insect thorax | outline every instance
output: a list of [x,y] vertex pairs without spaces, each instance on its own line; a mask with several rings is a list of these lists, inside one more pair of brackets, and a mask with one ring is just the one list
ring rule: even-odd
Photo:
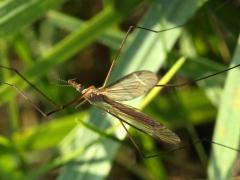
[[91,86],[87,89],[85,89],[84,96],[85,98],[92,102],[101,101],[103,100],[103,96],[104,96],[99,89],[94,87],[95,86]]

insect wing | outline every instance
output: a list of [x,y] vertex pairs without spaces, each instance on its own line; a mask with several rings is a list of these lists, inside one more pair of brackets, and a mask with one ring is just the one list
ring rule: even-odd
[[158,79],[156,75],[152,72],[143,70],[145,71],[138,71],[125,76],[114,83],[110,85],[105,90],[104,88],[105,93],[104,95],[115,101],[125,101],[133,99],[142,95],[148,91],[155,85],[156,85]]
[[128,124],[133,126],[138,129],[145,132],[150,135],[163,141],[167,143],[174,144],[176,144],[180,142],[180,138],[173,132],[161,124],[150,117],[140,112],[136,109],[120,103],[116,102],[106,97],[103,98],[104,101],[96,102],[94,102],[95,105],[117,118]]

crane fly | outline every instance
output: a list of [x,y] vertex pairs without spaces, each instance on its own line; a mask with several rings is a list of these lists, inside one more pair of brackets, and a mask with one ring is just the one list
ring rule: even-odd
[[82,97],[85,98],[83,102],[87,101],[91,104],[95,106],[117,118],[121,121],[130,125],[162,141],[173,144],[176,144],[180,142],[180,138],[173,132],[157,121],[134,108],[119,102],[131,100],[140,96],[144,94],[151,89],[157,84],[158,78],[153,72],[144,70],[142,71],[137,71],[123,77],[114,83],[109,85],[108,87],[102,86],[104,87],[96,88],[95,86],[91,86],[88,88],[82,90],[81,84],[77,83],[75,79],[68,80],[68,83],[73,87],[79,92],[82,93]]
[[[186,82],[178,84],[169,84],[161,85],[157,84],[158,78],[153,72],[145,70],[134,72],[123,77],[114,83],[107,85],[109,78],[124,45],[130,33],[135,29],[140,29],[156,33],[167,31],[179,27],[184,26],[184,24],[158,31],[138,26],[130,26],[120,45],[120,46],[108,72],[107,76],[102,87],[98,88],[91,86],[85,89],[82,88],[82,85],[77,82],[76,79],[71,79],[66,82],[82,94],[62,106],[60,106],[56,103],[22,75],[19,71],[13,68],[0,65],[1,68],[11,71],[17,74],[21,79],[27,83],[47,100],[56,107],[55,109],[47,113],[46,113],[33,102],[19,89],[14,85],[6,82],[0,81],[0,83],[7,85],[13,88],[35,108],[40,113],[45,117],[62,110],[76,103],[77,107],[86,102],[88,102],[93,105],[119,119],[119,120],[133,144],[139,152],[141,154],[145,157],[157,157],[159,154],[149,156],[145,156],[130,135],[124,124],[125,123],[134,127],[164,142],[172,144],[176,144],[180,143],[180,138],[173,132],[157,121],[141,112],[137,109],[128,105],[123,104],[122,102],[134,99],[146,93],[151,89],[155,87],[177,87],[192,84],[192,82],[197,82],[228,71],[240,66],[240,63],[234,66],[203,77],[198,78],[190,82]],[[211,143],[238,151],[240,149],[236,149],[211,141]],[[199,139],[196,143],[202,142]],[[175,150],[184,148],[181,147]],[[202,140],[208,142],[208,140]]]
[[[134,99],[142,95],[154,87],[157,83],[158,78],[153,72],[144,70],[142,71],[137,71],[125,76],[114,83],[108,86],[107,85],[109,78],[124,45],[127,38],[132,31],[137,28],[151,31],[157,33],[170,30],[171,28],[158,31],[153,31],[149,29],[135,26],[130,26],[124,38],[121,43],[117,53],[111,65],[103,85],[102,87],[98,88],[91,86],[83,90],[81,84],[77,83],[76,79],[72,79],[68,80],[68,84],[76,89],[82,95],[75,98],[69,102],[62,106],[58,106],[52,99],[47,96],[33,84],[29,81],[19,72],[16,69],[0,65],[0,67],[14,72],[22,79],[30,85],[57,108],[47,113],[43,111],[28,98],[24,94],[24,93],[15,86],[11,84],[0,81],[2,83],[12,87],[16,90],[39,112],[45,117],[62,110],[69,106],[81,102],[78,106],[87,101],[91,104],[119,119],[124,128],[128,132],[126,126],[125,128],[124,122],[162,141],[173,144],[176,144],[180,142],[180,138],[173,132],[157,121],[150,117],[137,110],[137,109],[121,103],[120,102]],[[128,135],[136,148],[139,149],[134,141],[128,133]],[[84,100],[80,102],[83,98]],[[175,28],[179,26],[173,27]]]

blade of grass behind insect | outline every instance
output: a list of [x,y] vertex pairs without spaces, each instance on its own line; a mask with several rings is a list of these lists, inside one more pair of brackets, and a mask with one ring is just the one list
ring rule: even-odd
[[[47,16],[49,23],[50,23],[59,28],[63,29],[67,31],[73,31],[78,28],[81,27],[85,26],[85,24],[86,22],[69,15],[60,12],[54,11],[49,11],[47,15]],[[116,29],[111,28],[105,32],[100,36],[97,39],[99,42],[104,44],[108,46],[109,48],[117,50],[119,47],[119,45],[125,34],[120,31]],[[128,40],[132,38],[130,36],[130,38]]]
[[[35,127],[29,128],[23,132],[21,131],[15,132],[12,138],[15,143],[16,146],[23,151],[37,151],[47,149],[54,147],[56,147],[59,143],[67,134],[69,132],[73,129],[76,124],[79,124],[74,120],[77,118],[85,118],[88,114],[85,112],[80,112],[82,113],[77,113],[66,116],[59,118],[56,119],[47,123],[44,123],[40,125]],[[48,138],[51,137],[51,139]]]
[[[167,53],[174,43],[179,34],[179,28],[175,32],[171,32],[166,35],[160,34],[156,35],[152,33],[141,32],[136,32],[132,34],[134,41],[130,44],[127,43],[121,56],[111,77],[111,81],[115,80],[120,77],[128,73],[136,70],[147,69],[156,72],[164,61]],[[105,179],[111,167],[111,164],[118,148],[118,144],[106,138],[101,144],[97,144],[88,149],[84,155],[80,157],[76,157],[76,159],[67,165],[65,167],[59,179]],[[185,3],[177,1],[172,1],[172,3],[162,2],[158,4],[159,0],[155,2],[149,13],[145,20],[144,24],[142,26],[155,29],[164,29],[167,27],[175,26],[172,24],[181,24],[192,15],[196,7],[194,1],[190,9],[190,3]],[[62,146],[62,153],[70,153],[76,149],[85,145],[97,138],[96,134],[77,127],[78,129],[75,135],[72,134],[67,143]],[[107,128],[111,124],[119,121],[113,121],[113,117],[103,118],[102,114],[94,108],[91,112],[91,117],[89,121],[99,128]],[[162,13],[167,13],[162,15],[170,21],[168,24],[164,19],[164,27],[154,25],[158,23]],[[165,172],[159,163],[159,171],[155,178],[165,177]],[[125,135],[125,133],[120,135],[122,139]],[[85,162],[79,166],[79,162]],[[163,3],[163,7],[161,7],[161,3]],[[156,44],[163,42],[163,44]]]
[[[26,163],[31,164],[35,162],[36,158],[29,158],[29,152],[40,152],[45,150],[49,151],[49,156],[51,153],[51,157],[56,157],[58,151],[52,151],[69,132],[75,127],[77,123],[75,120],[77,118],[83,118],[87,115],[85,111],[80,113],[76,113],[65,117],[62,117],[48,123],[44,123],[38,126],[33,127],[29,128],[24,131],[17,131],[12,135],[11,140],[0,136],[0,170],[0,177],[3,179],[8,179],[11,177],[11,179],[26,179],[28,176],[31,179],[38,179],[40,175],[44,175],[50,170],[57,167],[61,166],[62,163],[66,163],[72,158],[67,155],[55,159],[50,158],[52,159],[48,162],[39,167],[31,169],[31,171],[26,172],[20,169],[26,167]],[[84,147],[76,152],[75,151],[75,155],[80,154],[85,150]],[[18,173],[12,173],[16,171]],[[9,178],[4,178],[8,176]]]
[[19,1],[9,0],[10,1],[5,1],[0,3],[0,37],[5,37],[12,34],[17,32],[20,29],[25,26],[31,23],[42,16],[46,11],[50,9],[58,6],[65,2],[67,0],[50,0],[46,1],[38,0],[31,0],[27,1],[23,0]]
[[17,34],[19,35],[15,36],[13,41],[12,42],[12,43],[14,47],[14,49],[16,53],[20,58],[26,66],[29,66],[32,62],[33,64],[33,57],[32,59],[31,48],[30,50],[29,46],[26,41],[22,35],[23,34]]
[[[187,59],[183,57],[179,59],[176,62],[166,74],[161,78],[160,79],[158,83],[158,85],[163,85],[168,84],[168,83],[171,79],[177,72],[182,66],[185,62],[186,60]],[[143,109],[158,95],[164,87],[157,87],[153,89],[152,89],[144,99],[138,107],[139,109]]]
[[[238,149],[240,144],[239,145],[240,139],[240,83],[239,79],[240,75],[240,68],[229,72],[227,77],[223,93],[221,98],[221,102],[218,113],[217,120],[214,132],[214,136],[213,141]],[[234,174],[234,163],[236,160],[238,152],[230,149],[218,146],[213,146],[212,152],[211,154],[211,158],[208,169],[208,175],[209,179],[230,179]],[[239,36],[237,45],[232,62],[230,66],[236,65],[240,63],[240,38]]]
[[[158,84],[163,85],[167,84],[175,74],[182,66],[185,62],[186,60],[187,59],[183,57],[179,59],[178,59],[168,72],[159,80]],[[144,109],[160,92],[164,87],[157,87],[152,89],[139,105],[138,108],[140,109]],[[145,165],[153,171],[155,172],[154,174],[158,174],[159,170],[159,159],[157,158],[153,159],[152,158],[150,162],[148,159],[144,161]],[[143,141],[143,145],[144,149],[150,152],[155,152],[158,150],[155,150],[154,146],[153,139],[144,136],[141,138]],[[158,176],[162,178],[164,177],[162,176]],[[154,178],[154,175],[151,177]],[[154,173],[150,173],[152,174]]]
[[[89,144],[86,144],[86,145],[76,149],[73,152],[64,154],[61,156],[59,156],[42,166],[36,170],[32,171],[27,174],[27,177],[29,179],[36,179],[37,177],[41,177],[47,173],[48,172],[56,168],[58,168],[63,166],[66,164],[70,163],[78,157],[84,154],[85,151],[90,147],[98,143],[101,143],[103,138],[107,137],[108,138],[113,139],[113,141],[115,141],[119,142],[119,140],[114,137],[113,137],[107,132],[102,132],[91,126],[91,127],[87,124],[85,122],[81,121],[81,124],[84,126],[89,128],[93,131],[101,135],[93,141],[89,141]],[[72,118],[78,122],[79,122],[79,116],[77,116],[77,112]],[[61,142],[63,143],[66,141],[68,141],[68,138],[65,138],[65,140]],[[71,132],[72,133],[76,133],[74,132],[78,130],[76,129]],[[111,127],[110,132],[113,130]],[[26,176],[24,177],[25,179],[26,177]]]

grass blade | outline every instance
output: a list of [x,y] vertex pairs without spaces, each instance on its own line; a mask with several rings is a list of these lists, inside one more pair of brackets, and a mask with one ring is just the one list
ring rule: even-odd
[[[240,110],[239,112],[240,104],[240,84],[239,80],[240,74],[240,70],[238,67],[238,70],[230,71],[228,73],[223,93],[221,98],[221,102],[217,118],[217,122],[215,128],[214,136],[213,141],[223,144],[227,146],[232,147],[237,149],[239,147],[240,137]],[[208,173],[209,179],[231,179],[232,175],[234,175],[233,168],[237,155],[237,151],[214,145],[213,148],[211,158],[208,169]],[[233,66],[240,63],[240,36],[238,39],[238,44],[234,55],[233,60],[230,66]]]
[[19,1],[7,1],[0,3],[0,37],[5,37],[18,31],[23,27],[31,23],[41,16],[43,16],[46,11],[50,9],[60,5],[66,1],[67,0],[52,0],[46,1],[36,0],[24,1],[26,0],[23,0]]

